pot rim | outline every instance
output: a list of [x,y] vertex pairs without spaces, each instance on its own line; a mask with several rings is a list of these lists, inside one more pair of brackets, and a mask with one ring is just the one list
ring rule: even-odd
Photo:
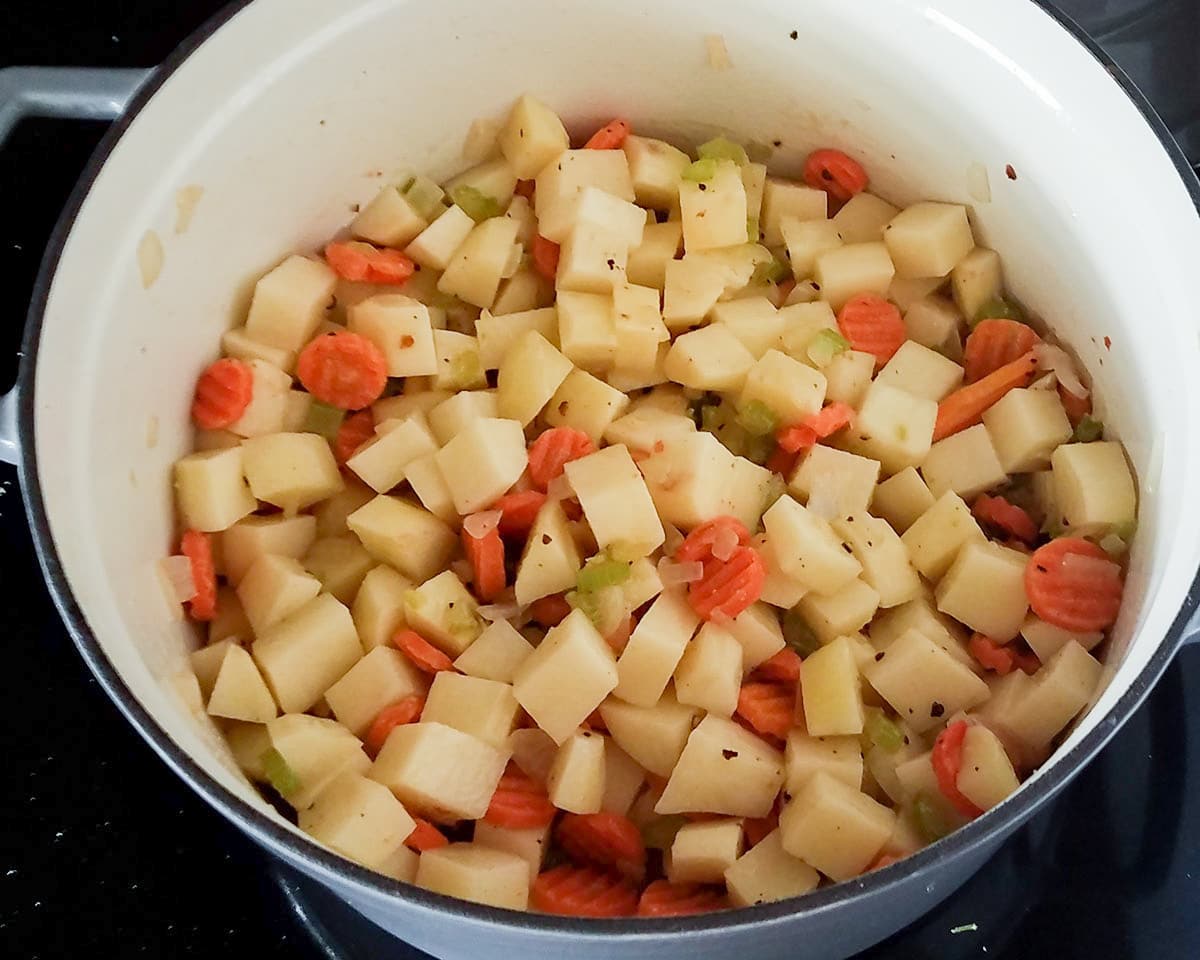
[[[228,820],[233,821],[276,855],[281,847],[293,861],[381,898],[397,897],[441,916],[498,924],[533,933],[648,940],[667,934],[685,937],[778,924],[797,916],[831,911],[866,893],[877,894],[918,877],[929,876],[946,859],[955,859],[1018,826],[1052,798],[1107,743],[1144,700],[1181,645],[1186,627],[1200,607],[1200,569],[1195,575],[1180,610],[1156,650],[1104,719],[1031,785],[988,813],[900,862],[851,881],[820,888],[800,897],[687,918],[584,919],[514,911],[468,902],[388,878],[355,863],[287,829],[222,786],[176,743],[131,692],[92,632],[68,584],[51,532],[39,478],[34,432],[34,404],[38,351],[47,302],[67,238],[96,178],[122,136],[151,99],[193,53],[254,0],[233,0],[182,42],[151,75],[103,137],[74,188],[52,232],[36,280],[27,317],[17,389],[17,416],[22,494],[42,572],[58,612],[88,668],[125,717],[174,772]],[[1047,0],[1033,0],[1045,14],[1082,44],[1119,85],[1160,141],[1200,214],[1200,182],[1163,120],[1125,72],[1073,20]]]

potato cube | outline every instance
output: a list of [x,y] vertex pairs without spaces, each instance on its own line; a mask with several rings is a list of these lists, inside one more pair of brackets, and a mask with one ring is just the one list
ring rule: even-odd
[[956,782],[957,788],[969,801],[985,811],[997,805],[1018,789],[1020,782],[1003,745],[993,732],[983,725],[973,725],[968,728],[962,744],[961,763]]
[[627,396],[583,370],[576,369],[571,371],[550,400],[544,411],[544,419],[552,426],[567,426],[586,432],[597,445],[613,421],[623,414],[630,402]]
[[452,493],[437,464],[436,455],[428,455],[410,462],[405,469],[406,480],[423,507],[439,519],[448,524],[458,524],[459,516],[455,507]]
[[431,377],[407,379],[404,385],[404,393],[377,401],[371,408],[374,420],[379,425],[391,420],[404,420],[419,416],[427,420],[429,411],[453,395],[450,389],[432,389],[429,385]]
[[517,421],[522,427],[532,421],[555,393],[572,369],[572,363],[538,332],[531,330],[521,336],[509,349],[501,366],[498,383],[498,408],[502,416]]
[[798,281],[812,277],[818,256],[843,246],[846,241],[834,220],[804,220],[794,217],[783,217],[780,229],[794,277]]
[[1098,631],[1082,633],[1070,631],[1043,621],[1031,613],[1022,625],[1021,634],[1040,661],[1046,663],[1069,642],[1076,642],[1086,651],[1091,651],[1103,641],[1104,634]]
[[561,745],[618,684],[618,671],[612,651],[582,611],[575,610],[548,632],[544,640],[516,671],[513,682],[514,692],[519,703],[538,725]]
[[285,619],[266,630],[254,641],[251,650],[257,664],[281,708],[288,714],[309,710],[338,679],[342,677],[363,655],[350,612],[330,594],[320,594]]
[[936,401],[940,401],[960,386],[964,375],[963,367],[934,351],[912,340],[906,341],[879,373],[877,380],[913,395]]
[[184,526],[206,532],[217,532],[231,527],[256,509],[257,503],[244,475],[244,452],[240,446],[191,454],[177,461],[174,468],[174,481],[177,502]]
[[1004,643],[1014,638],[1019,632],[1028,610],[1024,581],[1028,558],[1021,552],[989,542],[972,541],[963,546],[953,564],[939,583],[936,592],[938,609],[997,642]]
[[[808,354],[808,349],[816,335],[825,330],[837,331],[838,327],[836,317],[829,304],[822,301],[808,303],[799,303],[784,307],[779,311],[784,323],[784,330],[780,340],[780,349],[802,363],[812,365],[812,361]],[[874,371],[874,357],[872,357],[872,374]]]
[[234,588],[227,586],[222,586],[218,588],[216,617],[208,623],[207,640],[209,646],[230,638],[241,640],[251,638],[252,631]]
[[886,608],[900,605],[919,595],[921,591],[920,580],[910,561],[908,552],[900,538],[887,522],[864,513],[833,521],[834,532],[852,548],[854,555],[862,567],[862,579],[879,594],[879,606]]
[[1013,389],[984,413],[983,420],[1001,466],[1008,473],[1031,472],[1049,466],[1051,455],[1056,448],[1070,439],[1072,428],[1056,390]]
[[1028,683],[1018,688],[1011,706],[1002,721],[1017,739],[1036,751],[1043,750],[1091,700],[1099,687],[1103,674],[1103,666],[1075,641],[1068,641],[1034,676]]
[[576,207],[574,232],[583,226],[594,228],[616,240],[625,250],[641,244],[647,219],[645,211],[635,204],[594,187],[585,187],[579,196]]
[[960,260],[951,272],[951,283],[954,300],[959,310],[968,318],[974,318],[985,303],[1000,296],[1002,291],[1002,270],[1000,257],[995,251],[984,247],[976,247]]
[[645,371],[640,367],[627,369],[619,365],[612,368],[605,377],[610,386],[619,391],[630,394],[667,383],[668,379],[664,371],[664,363],[670,347],[669,342],[659,344],[652,371]]
[[[783,425],[798,423],[820,410],[825,398],[826,384],[824,376],[818,371],[775,349],[769,349],[749,370],[741,390],[739,405],[744,406],[755,401],[761,402],[777,416]],[[711,329],[720,329],[715,324]]]
[[648,554],[662,544],[665,534],[646,484],[626,448],[618,445],[608,447],[567,464],[565,470],[567,478],[578,499],[601,550],[615,543],[625,549],[636,549]]
[[491,157],[446,181],[445,191],[452,196],[458,189],[465,187],[471,188],[496,201],[500,208],[506,207],[513,197],[518,177],[504,157]]
[[386,421],[377,427],[375,437],[362,446],[347,460],[346,465],[377,493],[385,493],[397,486],[405,479],[407,466],[414,460],[434,454],[438,448],[438,444],[423,418],[413,417],[402,421]]
[[230,583],[236,586],[256,560],[265,554],[298,559],[305,554],[316,538],[316,519],[308,514],[291,517],[274,515],[265,517],[251,516],[238,522],[225,531],[221,537],[226,577]]
[[237,587],[239,601],[256,636],[293,613],[321,592],[321,581],[307,573],[298,561],[292,558],[270,554],[265,554],[256,559]]
[[550,800],[558,808],[576,814],[600,813],[604,790],[605,763],[604,759],[605,737],[584,729],[572,735],[559,747],[547,776],[547,788]]
[[477,612],[478,607],[474,598],[452,570],[446,570],[423,583],[417,590],[408,592],[405,597],[405,616],[407,625],[451,657],[459,656],[475,641],[482,631],[482,624]]
[[477,419],[498,417],[495,391],[485,390],[465,390],[454,394],[431,409],[428,415],[429,425],[437,444],[446,444],[470,423]]
[[509,739],[509,746],[512,751],[512,761],[523,771],[539,783],[545,784],[551,766],[558,750],[558,746],[550,736],[537,727],[527,727],[515,730]]
[[914,629],[928,637],[963,665],[975,669],[978,665],[966,648],[967,631],[962,626],[938,611],[929,597],[923,596],[900,606],[882,612],[872,623],[870,629],[872,644],[877,651],[885,650],[897,639],[909,630]]
[[692,389],[718,391],[736,391],[744,384],[755,362],[754,358],[726,326],[713,324],[682,335],[676,339],[667,356],[664,369],[670,379]]
[[880,241],[871,243],[850,244],[824,252],[817,257],[813,276],[820,289],[822,298],[838,311],[852,297],[861,293],[871,293],[881,296],[885,295],[895,273],[887,248]]
[[923,633],[911,629],[887,646],[883,656],[866,665],[864,672],[871,685],[917,733],[922,733],[938,726],[955,713],[975,707],[989,698],[989,687],[970,668],[955,660],[953,656]]
[[362,545],[361,541],[352,534],[343,534],[338,536],[318,539],[301,560],[302,565],[320,581],[322,589],[347,605],[352,603],[362,582],[375,564],[374,560]]
[[1051,457],[1055,499],[1065,526],[1069,527],[1074,535],[1081,536],[1087,533],[1104,533],[1129,524],[1136,519],[1137,501],[1136,488],[1122,445],[1114,441],[1103,442],[1065,444],[1056,449]]
[[525,605],[543,597],[573,588],[582,564],[580,553],[560,503],[549,499],[541,508],[529,535],[518,569],[515,585],[517,603]]
[[390,647],[380,646],[372,649],[336,682],[325,691],[325,699],[337,720],[358,737],[362,737],[381,710],[409,696],[425,696],[428,686],[426,677],[400,652]]
[[763,817],[769,812],[784,781],[783,755],[764,741],[729,719],[708,714],[691,733],[662,795],[654,809],[659,814],[700,812],[749,817]]
[[651,287],[624,283],[613,288],[612,314],[616,347],[616,353],[621,369],[630,372],[652,373],[657,361],[660,346],[670,339],[670,333],[661,316],[659,291]]
[[484,629],[480,635],[454,662],[456,669],[467,675],[507,684],[511,683],[517,669],[535,649],[507,620],[497,620]]
[[500,150],[516,176],[522,179],[532,179],[549,163],[570,147],[569,138],[566,130],[556,113],[540,101],[528,95],[522,95],[513,106],[497,139]]
[[962,498],[952,491],[947,491],[915,521],[909,527],[901,539],[908,551],[913,564],[921,574],[931,581],[938,581],[949,568],[965,544],[974,541],[984,541],[986,538]]
[[[748,235],[753,232],[752,227],[760,221],[763,195],[765,188],[767,169],[765,164],[752,162],[740,165],[740,172],[747,198]],[[753,237],[756,241],[760,237]]]
[[938,405],[932,400],[912,395],[883,383],[875,382],[868,388],[851,434],[854,451],[880,461],[884,471],[890,474],[921,463],[930,451]]
[[602,372],[612,365],[617,353],[617,341],[612,298],[606,295],[561,290],[557,302],[559,326],[559,340],[563,354],[575,365],[589,371]]
[[573,291],[609,295],[614,287],[627,282],[626,267],[629,246],[623,239],[603,228],[580,220],[571,230],[562,243],[556,278],[558,291]]
[[664,448],[641,462],[642,475],[658,512],[667,522],[689,528],[721,514],[734,469],[734,457],[712,433],[681,430],[678,436],[651,439],[651,448],[661,442]]
[[771,606],[789,609],[796,606],[809,591],[807,586],[785,574],[780,566],[777,554],[769,538],[763,534],[754,537],[754,545],[764,564],[766,576],[762,588],[760,599]]
[[406,883],[414,883],[420,855],[402,844],[388,857],[373,869],[387,877]]
[[755,603],[724,626],[743,648],[743,670],[747,673],[783,649],[785,642],[777,613],[764,603]]
[[953,303],[938,295],[931,295],[915,301],[905,312],[904,319],[907,336],[917,343],[944,354],[951,359],[960,359],[962,349],[960,335],[963,319]]
[[665,445],[675,437],[698,433],[695,424],[686,411],[674,412],[655,407],[642,405],[634,408],[618,419],[605,431],[604,438],[609,444],[619,444],[638,451],[651,451],[660,440]]
[[859,351],[849,350],[834,357],[823,370],[827,383],[826,399],[831,402],[840,402],[857,407],[861,402],[870,385],[876,362],[876,358],[871,354]]
[[404,595],[414,587],[411,582],[387,565],[380,565],[369,571],[360,584],[352,605],[352,617],[364,650],[368,653],[377,648],[386,646],[399,628],[404,624]]
[[379,869],[404,843],[415,827],[413,819],[387,788],[356,773],[347,773],[340,776],[325,789],[310,808],[301,812],[298,821],[300,828],[322,844],[355,861],[373,869]]
[[479,418],[471,422],[436,454],[436,461],[453,496],[456,509],[464,515],[486,508],[492,504],[514,484],[528,464],[522,425],[516,421],[508,419]]
[[705,623],[695,637],[686,647],[674,673],[676,695],[681,703],[695,706],[715,715],[731,717],[735,710],[743,673],[742,648],[735,637],[722,627],[712,623]]
[[619,682],[613,693],[627,702],[649,707],[659,701],[701,620],[692,609],[684,593],[677,591],[668,591],[660,594],[638,623],[617,662]]
[[635,706],[614,698],[607,698],[598,708],[615,744],[649,772],[664,777],[669,776],[677,763],[692,730],[693,723],[700,711],[677,700],[673,691],[669,689],[658,703],[650,707]]
[[380,495],[349,515],[347,525],[358,537],[369,554],[379,562],[387,563],[412,580],[423,581],[443,570],[458,545],[458,539],[450,527],[430,513],[404,499]]
[[862,569],[860,562],[849,552],[826,520],[806,509],[789,496],[782,496],[764,515],[763,520],[767,534],[773,544],[782,569],[790,577],[806,585],[815,592],[827,594],[836,592],[858,576]]
[[252,374],[251,401],[240,417],[227,429],[240,437],[251,437],[280,432],[283,428],[289,402],[289,392],[293,379],[278,367],[258,358],[247,362]]
[[225,656],[230,646],[238,643],[238,638],[235,636],[214,641],[190,654],[189,662],[198,684],[203,699],[207,701],[211,693]]
[[668,210],[678,200],[681,173],[690,163],[689,155],[663,140],[631,135],[625,139],[622,148],[627,158],[637,204],[644,207]]
[[835,881],[848,880],[861,874],[876,857],[891,834],[896,814],[857,789],[823,772],[818,772],[785,807],[780,817],[780,832],[784,850],[801,859]]
[[853,195],[830,221],[836,228],[844,243],[851,244],[880,241],[884,239],[884,229],[900,212],[898,208],[877,196],[866,191]]
[[862,731],[864,719],[863,706],[857,661],[849,640],[841,636],[805,659],[800,681],[800,693],[806,727],[810,735],[818,737],[859,735]]
[[550,345],[556,345],[558,338],[558,316],[556,307],[546,307],[495,316],[485,310],[476,322],[477,340],[481,363],[485,370],[499,369],[512,346],[526,333],[531,330],[537,331]]
[[805,622],[812,630],[821,643],[828,644],[838,638],[855,633],[871,621],[879,607],[879,593],[861,579],[854,579],[834,593],[825,595],[809,593],[798,601],[798,608]]
[[449,896],[494,907],[523,911],[527,908],[530,884],[528,862],[517,854],[472,843],[454,843],[447,846],[425,851],[421,854],[414,882],[417,886]]
[[797,729],[788,734],[785,752],[785,790],[793,796],[799,793],[817,773],[823,772],[843,782],[857,790],[862,786],[864,766],[863,755],[860,739],[855,736],[840,736],[818,737]]
[[814,505],[819,502],[823,513],[839,518],[866,511],[870,505],[878,480],[881,465],[877,461],[820,444],[810,449],[793,473],[789,483],[789,491],[803,498],[810,507],[817,509]]
[[350,229],[354,237],[380,246],[402,248],[424,230],[428,223],[413,207],[407,196],[394,184],[389,184],[378,192],[371,202],[361,209],[351,223]]
[[457,205],[451,205],[432,223],[421,232],[405,249],[405,254],[422,267],[430,271],[445,271],[475,227],[475,221]]
[[[370,761],[357,738],[337,722],[299,713],[289,713],[266,722],[267,747],[277,752],[294,776],[298,786],[284,797],[297,811],[311,807],[323,790],[344,773],[365,773],[370,766]],[[261,741],[254,737],[254,741],[261,747]]]
[[968,500],[986,491],[1002,485],[1007,481],[1007,475],[996,453],[986,427],[979,423],[933,444],[921,467],[921,473],[932,494],[937,498],[951,491]]
[[441,723],[471,735],[499,749],[505,749],[516,718],[518,706],[510,684],[481,678],[461,675],[450,671],[441,671],[434,676],[421,717],[422,722]]
[[803,221],[824,221],[827,216],[828,197],[824,192],[804,185],[774,177],[768,177],[764,185],[760,223],[764,243],[771,248],[784,245],[783,223],[788,219]]
[[902,313],[906,313],[913,304],[922,299],[938,293],[946,284],[946,277],[918,278],[907,279],[896,277],[889,288],[887,298],[898,306]]
[[437,289],[442,293],[457,297],[465,302],[484,308],[490,308],[494,302],[498,288],[516,238],[518,228],[516,222],[503,217],[494,217],[478,223],[454,253],[437,284]]
[[301,433],[278,433],[247,440],[242,447],[245,476],[255,497],[290,511],[298,511],[336,493],[344,486],[328,442],[320,435]]
[[680,251],[682,240],[682,224],[676,221],[661,223],[647,224],[643,231],[642,243],[629,250],[626,267],[626,276],[629,283],[655,288],[661,291],[665,287],[667,266]]
[[503,851],[517,855],[528,864],[531,885],[541,871],[546,851],[550,843],[550,825],[521,829],[498,827],[480,819],[474,826],[473,843],[477,846]]
[[772,472],[741,456],[733,458],[722,502],[722,513],[734,517],[750,530],[758,527],[763,513],[770,500],[775,482]]
[[246,650],[234,643],[228,642],[207,702],[207,713],[212,716],[257,723],[264,723],[275,718],[278,713],[275,701],[252,658]]
[[246,335],[259,342],[296,353],[313,337],[333,296],[337,277],[323,261],[293,255],[262,277],[256,284],[245,327]]
[[747,211],[746,192],[739,168],[732,161],[720,161],[716,172],[709,180],[701,182],[683,181],[679,182],[679,198],[685,250],[689,252],[727,247],[745,243],[747,236]]
[[685,824],[676,834],[670,850],[667,871],[670,882],[679,884],[692,883],[722,883],[725,871],[743,854],[744,842],[742,822],[737,819],[718,819],[709,821]]
[[604,753],[603,795],[600,810],[626,816],[645,781],[645,772],[640,765],[621,749],[609,738],[605,738]]
[[756,360],[760,360],[768,351],[777,346],[784,331],[785,318],[767,297],[748,297],[740,299],[716,303],[711,312],[713,324],[726,326]]
[[798,897],[816,888],[820,881],[819,874],[808,864],[786,852],[783,847],[781,830],[776,829],[744,854],[726,870],[724,877],[731,904],[738,908]]
[[221,345],[222,353],[226,356],[245,361],[261,360],[282,371],[292,371],[295,363],[297,353],[257,341],[247,334],[244,327],[239,327],[222,334]]
[[366,299],[348,309],[348,329],[371,340],[385,356],[388,376],[397,377],[433,375],[437,372],[437,361],[429,308],[415,299],[399,294],[385,294]]
[[601,190],[622,200],[633,201],[635,197],[627,159],[622,151],[600,151],[581,149],[565,151],[541,170],[536,177],[535,204],[540,235],[562,244],[574,225],[581,195],[589,187]]
[[872,512],[888,521],[897,533],[904,534],[935,502],[935,498],[915,468],[908,467],[878,485],[870,502]]
[[663,320],[671,332],[679,332],[700,324],[724,293],[728,277],[727,273],[692,255],[679,260],[670,260],[665,263],[664,273]]
[[912,205],[897,215],[884,229],[883,237],[901,278],[944,277],[974,249],[974,240],[965,206],[933,202],[921,202]]
[[225,737],[231,753],[238,767],[248,778],[257,783],[269,782],[262,762],[264,755],[272,748],[267,726],[264,724],[229,721],[225,726]]

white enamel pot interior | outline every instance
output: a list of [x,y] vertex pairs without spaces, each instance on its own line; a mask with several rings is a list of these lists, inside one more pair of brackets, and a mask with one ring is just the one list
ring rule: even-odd
[[[604,3],[473,0],[258,0],[229,10],[166,64],[106,142],[55,234],[31,315],[19,408],[24,492],[49,582],[88,663],[147,741],[211,804],[275,854],[322,882],[381,925],[440,957],[558,957],[751,956],[840,956],[880,940],[949,893],[1109,738],[1163,670],[1196,604],[1190,592],[1200,559],[1200,469],[1200,343],[1193,295],[1200,243],[1191,176],[1115,76],[1048,14],[1025,0],[743,0],[610,0]],[[1077,351],[1095,381],[1105,420],[1126,443],[1141,484],[1141,522],[1106,690],[1057,754],[1016,796],[969,827],[898,865],[794,901],[687,920],[579,922],[477,907],[382,879],[312,844],[268,807],[238,770],[196,702],[185,659],[197,637],[167,615],[153,571],[175,538],[169,467],[191,444],[188,410],[194,377],[214,355],[221,331],[242,319],[252,281],[289,251],[316,249],[398,166],[453,173],[469,122],[501,111],[523,90],[548,100],[580,134],[619,114],[640,130],[694,143],[722,130],[737,139],[781,140],[772,168],[793,176],[813,146],[839,146],[866,160],[877,190],[901,203],[927,197],[971,203],[980,236],[1003,253],[1009,285]],[[143,290],[136,251],[147,230],[161,238],[166,257],[158,282]],[[177,192],[192,184],[204,187],[189,230],[175,234]],[[718,72],[706,62],[704,35],[722,35],[734,65]],[[980,202],[980,170],[990,182],[991,202]]]

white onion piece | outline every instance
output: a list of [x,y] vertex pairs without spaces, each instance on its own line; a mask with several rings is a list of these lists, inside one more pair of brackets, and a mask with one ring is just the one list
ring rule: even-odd
[[1040,370],[1054,373],[1065,390],[1077,398],[1084,399],[1089,396],[1089,391],[1080,379],[1073,360],[1062,348],[1046,343],[1041,343],[1034,346],[1033,350]]
[[739,539],[736,531],[727,526],[723,526],[717,529],[712,546],[712,553],[715,558],[722,561],[727,561],[732,557],[739,543]]
[[522,608],[515,603],[498,603],[480,606],[476,610],[483,619],[493,623],[502,620],[508,620],[515,617],[522,612]]
[[665,540],[663,546],[664,555],[673,556],[685,539],[683,534],[673,525],[668,523],[664,523]]
[[499,524],[502,514],[499,509],[468,515],[463,522],[463,530],[473,539],[482,539],[490,534]]
[[191,562],[186,556],[178,555],[168,557],[160,561],[160,567],[163,577],[164,584],[170,600],[177,603],[183,603],[191,600],[196,594]]
[[703,578],[703,564],[699,561],[685,562],[679,563],[663,557],[658,563],[657,570],[664,588],[676,585],[697,582]]
[[1062,573],[1072,579],[1088,580],[1110,577],[1114,571],[1119,575],[1120,569],[1119,565],[1107,559],[1075,553],[1069,553],[1062,559]]

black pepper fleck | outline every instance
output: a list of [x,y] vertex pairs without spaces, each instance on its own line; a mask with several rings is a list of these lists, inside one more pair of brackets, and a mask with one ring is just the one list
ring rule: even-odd
[[552,541],[552,537],[547,534],[542,534],[542,541],[543,545],[549,545]]
[[726,749],[722,749],[722,755],[724,759],[732,759],[738,757],[738,753],[736,750]]
[[885,656],[885,651],[881,651],[875,654],[874,659],[877,663],[883,660]]
[[707,184],[703,182],[698,182],[698,189],[701,191],[707,191]]
[[782,139],[776,139],[772,141],[774,147],[778,148],[782,146]]
[[1014,168],[1011,164],[1007,164],[1005,168],[1006,175],[1009,179],[1013,181],[1017,180],[1017,174]]
[[794,40],[798,39],[798,31],[794,30],[789,33],[790,39]]
[[945,713],[945,708],[943,704],[937,701],[931,703],[930,716],[934,718],[941,718]]
[[607,261],[607,265],[610,270],[615,268],[615,259],[609,258]]

